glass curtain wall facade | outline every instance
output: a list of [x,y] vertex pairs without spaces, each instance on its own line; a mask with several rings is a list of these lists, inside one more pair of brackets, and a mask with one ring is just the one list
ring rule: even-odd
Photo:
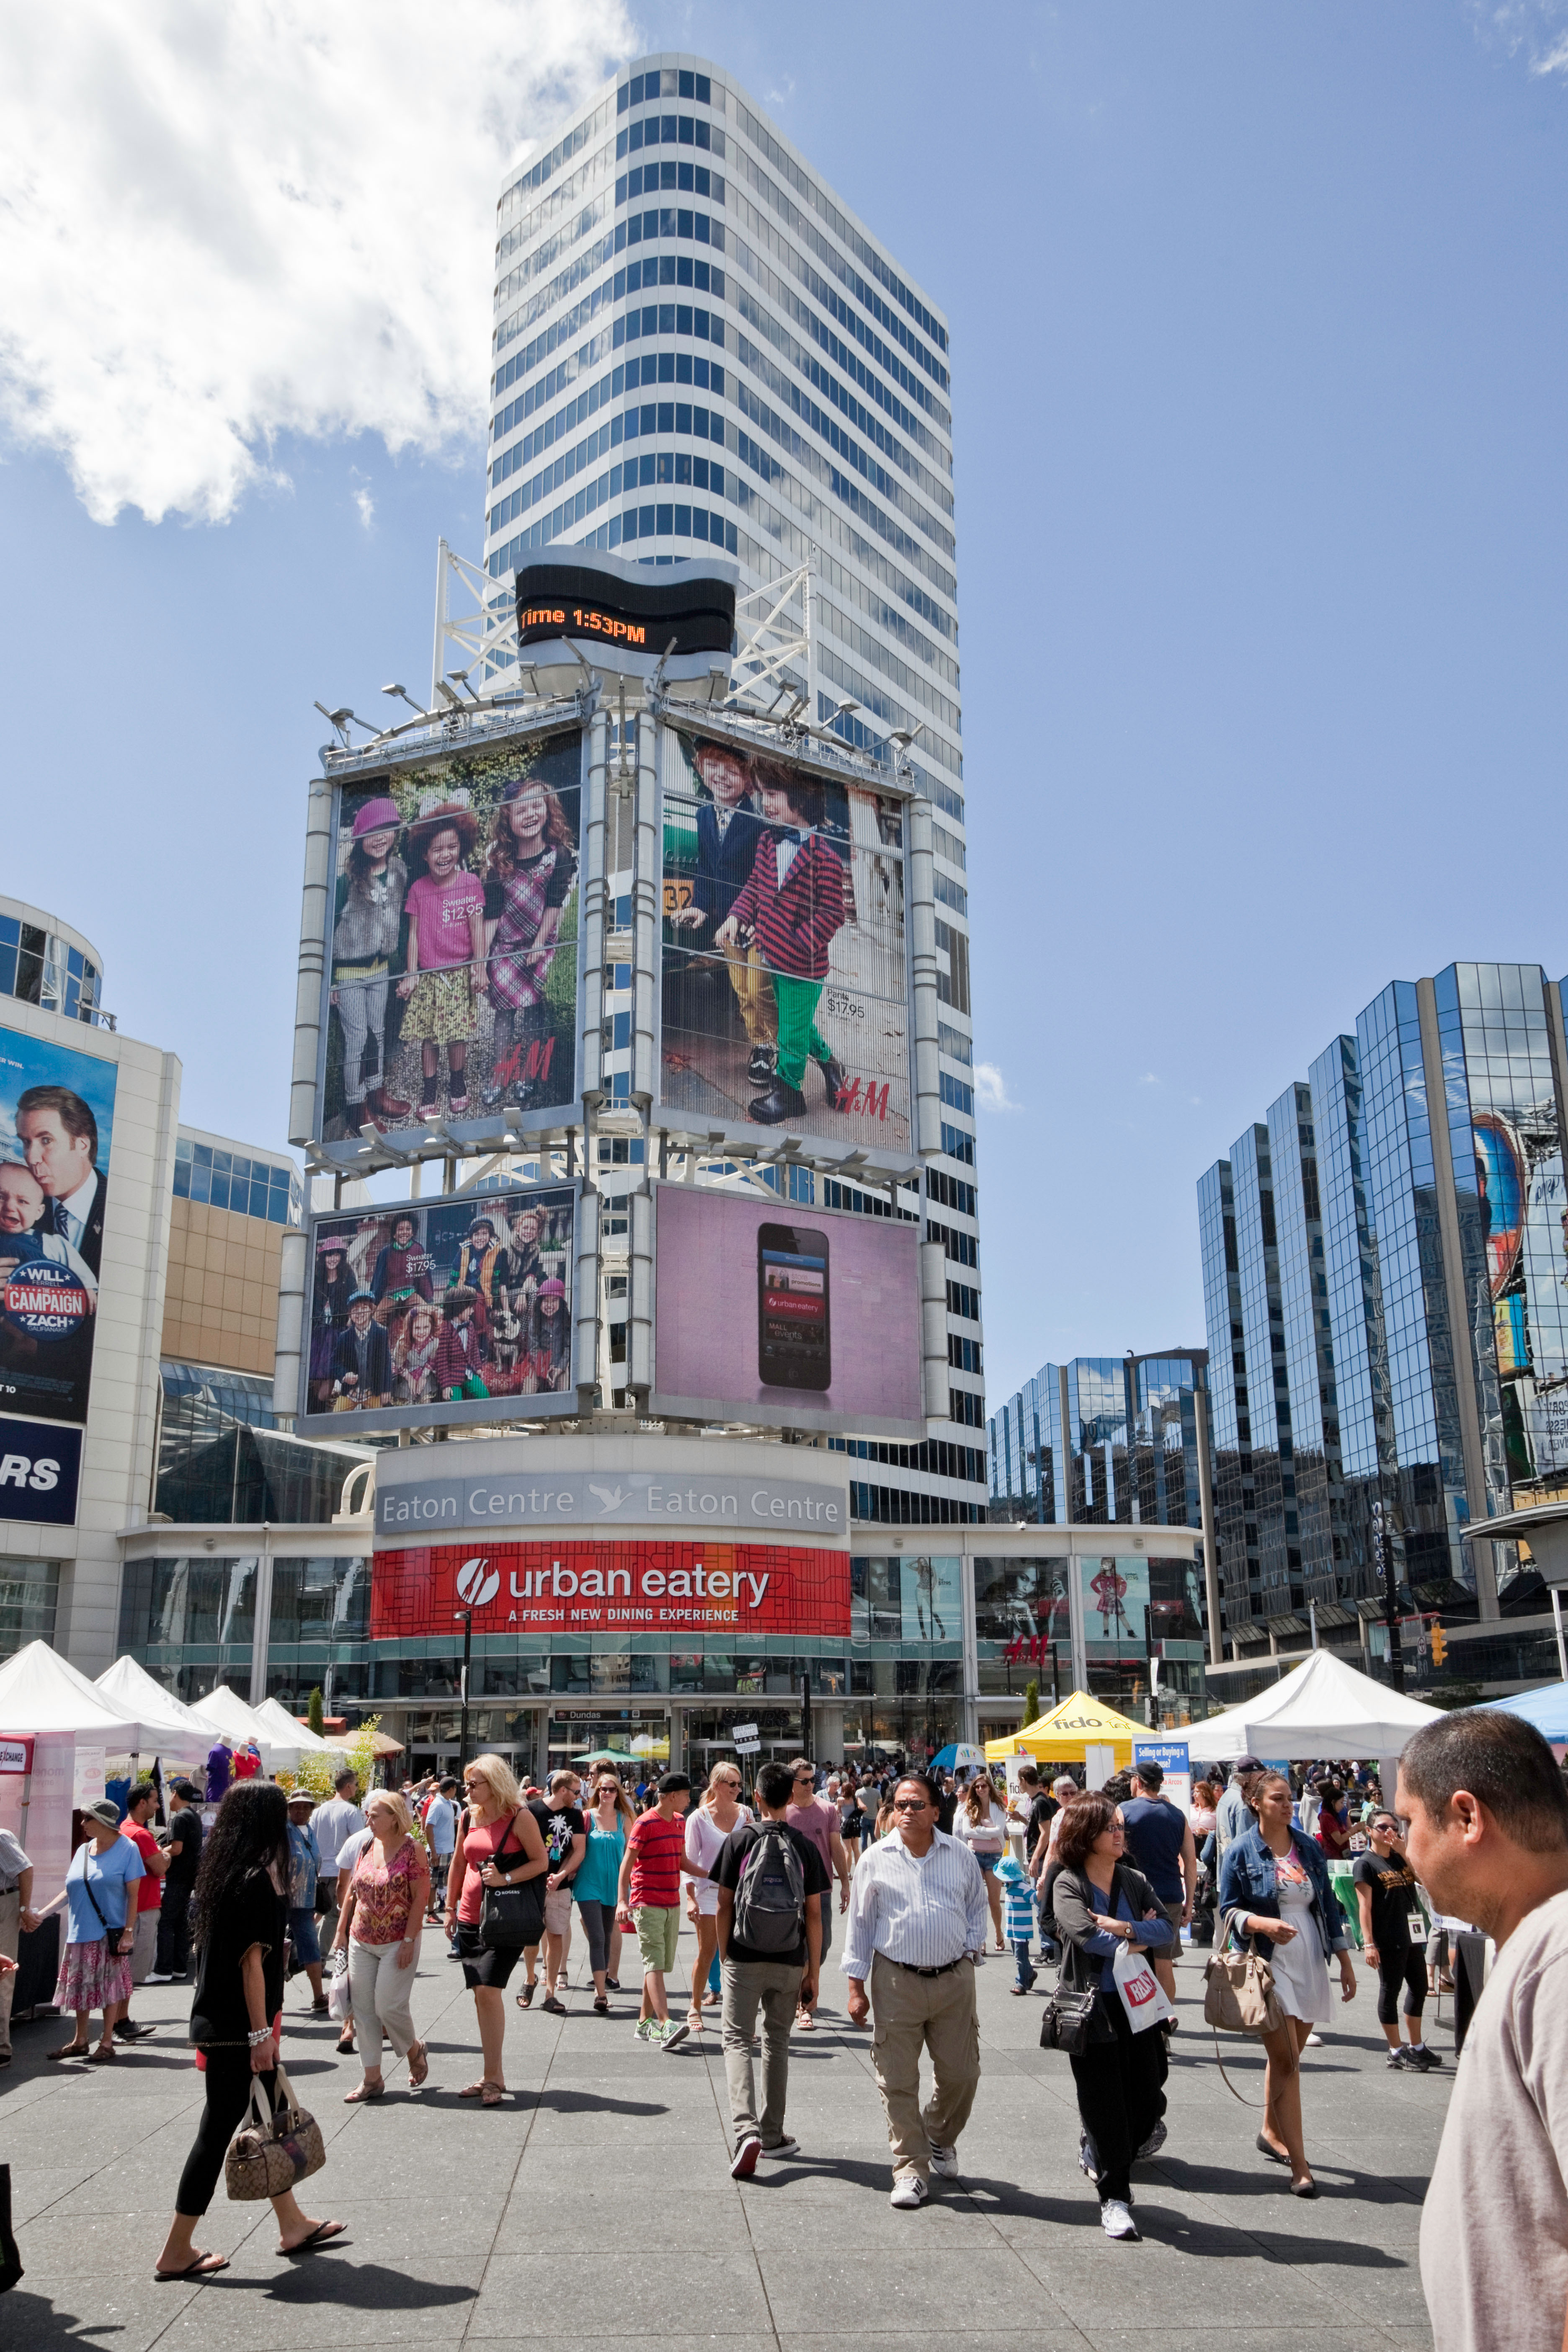
[[[867,1479],[856,1500],[877,1522],[915,1525],[982,1519],[985,1510],[984,1416],[948,326],[886,248],[727,73],[700,58],[644,57],[505,184],[498,212],[485,563],[501,605],[518,564],[553,543],[592,545],[655,565],[722,551],[739,565],[742,600],[811,564],[811,652],[781,673],[819,722],[872,758],[892,762],[894,731],[915,737],[907,756],[933,807],[942,1155],[926,1172],[928,1231],[948,1255],[949,1423],[931,1423],[929,1445],[898,1449],[897,1479]],[[826,1200],[812,1170],[790,1170],[792,1201]],[[606,1053],[606,1085],[628,1084],[629,1051]],[[805,627],[805,604],[797,591],[784,617]],[[630,893],[630,874],[608,879],[612,896]]]
[[[1063,1366],[1047,1363],[987,1423],[990,1516],[994,1519],[1058,1524],[1201,1526],[1194,1388],[1204,1376],[1205,1350],[1172,1350],[1162,1354],[1110,1359],[1077,1359]],[[1064,1382],[1067,1439],[1063,1440]]]
[[1380,1526],[1405,1608],[1491,1607],[1490,1579],[1505,1594],[1519,1576],[1514,1548],[1497,1543],[1478,1564],[1465,1528],[1568,1486],[1568,1236],[1564,1227],[1563,992],[1536,966],[1453,964],[1431,981],[1391,982],[1273,1108],[1199,1182],[1198,1200],[1211,1359],[1216,1516],[1226,1627],[1299,1612],[1309,1600],[1349,1601],[1381,1591]]

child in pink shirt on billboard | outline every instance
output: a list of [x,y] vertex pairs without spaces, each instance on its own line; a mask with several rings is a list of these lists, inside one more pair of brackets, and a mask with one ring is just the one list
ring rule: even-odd
[[408,845],[416,875],[406,893],[408,975],[398,983],[398,993],[408,1001],[405,1029],[421,1041],[423,1083],[416,1118],[428,1120],[437,1115],[440,1045],[447,1048],[448,1110],[458,1118],[468,1113],[466,1070],[468,1045],[477,1039],[479,1027],[475,978],[484,961],[484,897],[482,882],[464,864],[478,841],[478,824],[468,808],[453,801],[430,811],[409,829]]

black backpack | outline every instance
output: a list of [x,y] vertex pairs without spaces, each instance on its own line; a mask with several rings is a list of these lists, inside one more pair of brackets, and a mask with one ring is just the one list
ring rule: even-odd
[[764,1822],[744,1856],[735,1894],[731,1936],[756,1952],[784,1954],[792,1952],[805,1940],[805,1870],[798,1848],[782,1823]]

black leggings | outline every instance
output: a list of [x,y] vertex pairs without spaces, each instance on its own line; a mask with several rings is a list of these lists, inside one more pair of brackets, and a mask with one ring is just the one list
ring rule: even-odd
[[[250,2104],[252,2077],[247,2049],[212,2051],[206,2054],[205,2075],[205,2105],[197,2135],[182,2173],[175,2201],[175,2211],[185,2217],[199,2217],[207,2210],[225,2164],[228,2146]],[[265,2111],[270,2110],[275,2095],[276,2073],[270,2071],[258,2077],[262,2087]]]
[[1100,2198],[1127,2201],[1130,2192],[1130,2169],[1137,2150],[1166,2112],[1163,2086],[1168,2059],[1164,2034],[1157,2026],[1133,2035],[1120,1997],[1110,1989],[1102,1995],[1099,2014],[1109,2018],[1115,2031],[1114,2042],[1091,2044],[1082,2054],[1070,2057],[1083,2126],[1094,2143],[1098,2159]]
[[577,1906],[587,1937],[591,1973],[607,1970],[609,1940],[616,1923],[616,1906],[589,1899],[581,1899]]
[[1396,2020],[1396,1997],[1402,1984],[1405,1990],[1404,2009],[1405,2016],[1417,2019],[1422,2015],[1426,1991],[1426,1970],[1424,1952],[1409,1945],[1401,1950],[1384,1952],[1380,1947],[1379,1987],[1376,2014],[1381,2024],[1393,2025]]

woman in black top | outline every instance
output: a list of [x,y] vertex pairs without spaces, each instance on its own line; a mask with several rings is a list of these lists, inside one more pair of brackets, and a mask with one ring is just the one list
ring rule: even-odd
[[[195,2224],[210,2203],[232,2137],[250,2105],[252,2079],[259,2074],[269,2111],[276,2093],[277,2045],[271,2022],[282,2010],[289,1864],[285,1792],[271,1784],[250,1780],[229,1788],[205,1843],[195,1891],[199,1969],[191,2018],[191,2039],[205,2054],[205,2106],[200,2128],[182,2175],[173,2222],[153,2273],[159,2280],[207,2276],[228,2266],[225,2258],[193,2247]],[[279,2253],[294,2253],[342,2234],[344,2223],[308,2220],[289,2192],[271,2200],[279,2225]]]

